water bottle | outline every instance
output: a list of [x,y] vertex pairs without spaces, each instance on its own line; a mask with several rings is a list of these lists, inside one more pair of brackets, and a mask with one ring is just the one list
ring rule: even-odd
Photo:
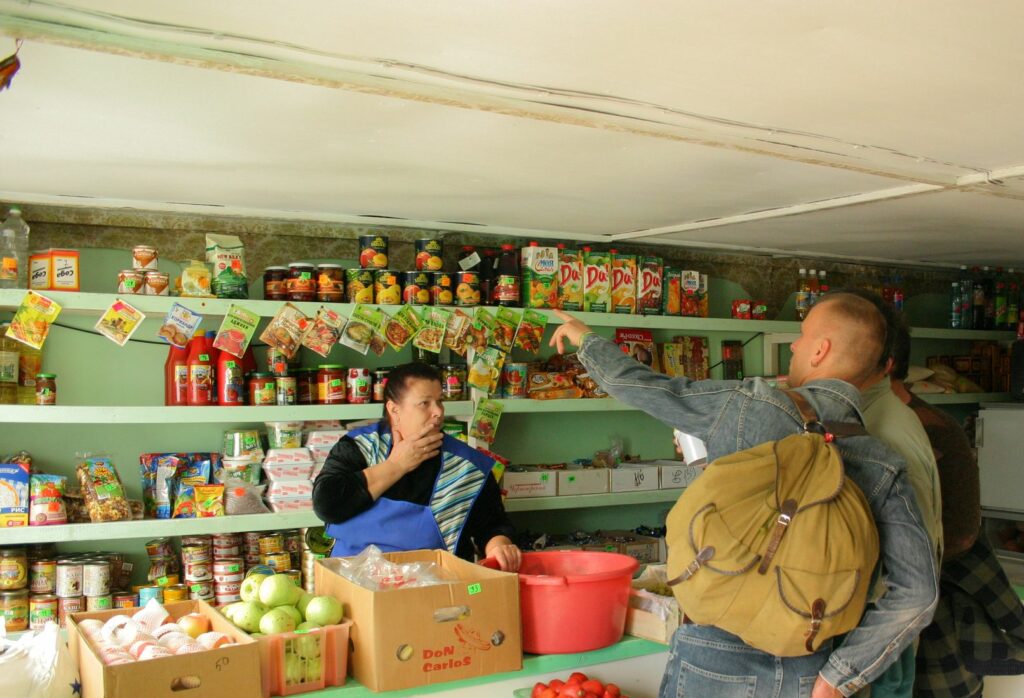
[[974,292],[973,281],[967,269],[966,265],[960,265],[960,277],[959,281],[961,302],[960,313],[961,329],[973,329],[973,302]]
[[0,289],[28,289],[28,270],[29,226],[22,220],[20,209],[15,206],[10,206],[8,217],[0,225]]

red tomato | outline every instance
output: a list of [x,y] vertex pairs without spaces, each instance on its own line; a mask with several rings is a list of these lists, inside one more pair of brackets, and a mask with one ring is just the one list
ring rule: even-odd
[[536,682],[531,694],[531,698],[540,698],[541,694],[549,687],[545,684],[540,682]]
[[555,690],[550,687],[548,687],[540,694],[539,698],[558,698],[558,694],[556,690]]
[[574,672],[569,676],[568,682],[575,682],[581,685],[588,680],[589,677],[581,672]]
[[560,679],[555,679],[549,682],[548,686],[556,691],[560,690],[565,683],[565,682]]
[[601,695],[589,691],[584,693],[583,698],[601,698]]
[[558,694],[561,698],[582,698],[585,694],[585,693],[578,682],[570,681],[561,688]]
[[586,692],[600,695],[605,689],[603,684],[598,679],[590,679],[581,683],[581,688]]
[[612,683],[608,683],[605,687],[605,693],[610,694],[604,698],[618,698],[621,694],[620,688],[616,684]]

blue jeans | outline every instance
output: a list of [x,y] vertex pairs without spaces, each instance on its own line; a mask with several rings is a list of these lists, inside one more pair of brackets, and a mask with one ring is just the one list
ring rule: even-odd
[[735,636],[715,627],[688,624],[680,627],[673,636],[668,660],[658,698],[796,698],[809,698],[819,672],[826,663],[832,651],[832,640],[828,641],[813,655],[785,658],[773,656],[750,647]]

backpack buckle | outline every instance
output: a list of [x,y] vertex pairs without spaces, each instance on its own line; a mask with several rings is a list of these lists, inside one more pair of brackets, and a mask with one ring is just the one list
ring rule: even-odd
[[673,586],[681,582],[686,581],[695,575],[700,568],[713,557],[715,550],[713,546],[706,546],[699,551],[697,555],[679,576],[667,582],[668,586]]
[[816,434],[826,437],[828,437],[828,433],[823,424],[819,421],[806,421],[803,426],[804,432]]
[[813,643],[820,630],[824,617],[826,605],[824,599],[818,598],[812,603],[810,628],[805,635],[805,648],[809,654],[814,652]]

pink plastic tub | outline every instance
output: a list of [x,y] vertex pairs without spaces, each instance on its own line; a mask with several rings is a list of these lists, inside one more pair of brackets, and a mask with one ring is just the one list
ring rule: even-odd
[[[618,642],[623,634],[632,576],[640,565],[634,558],[616,553],[581,551],[552,551],[548,552],[526,552],[519,572],[523,651],[536,654],[576,653],[602,648]],[[496,566],[489,558],[483,564]]]

